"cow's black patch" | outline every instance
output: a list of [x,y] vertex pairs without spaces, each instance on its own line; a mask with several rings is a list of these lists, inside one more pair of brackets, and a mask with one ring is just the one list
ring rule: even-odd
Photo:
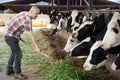
[[107,51],[106,51],[100,47],[97,48],[97,49],[93,51],[92,58],[90,61],[91,64],[96,65],[97,65],[108,58],[105,56],[108,54]]
[[117,20],[117,22],[119,25],[120,28],[120,20]]

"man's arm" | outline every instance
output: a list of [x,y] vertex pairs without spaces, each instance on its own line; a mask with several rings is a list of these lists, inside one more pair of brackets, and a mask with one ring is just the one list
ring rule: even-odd
[[40,53],[41,52],[40,48],[39,48],[37,43],[34,37],[32,32],[31,31],[27,31],[27,32],[30,37],[30,38],[32,41],[34,45],[37,52]]

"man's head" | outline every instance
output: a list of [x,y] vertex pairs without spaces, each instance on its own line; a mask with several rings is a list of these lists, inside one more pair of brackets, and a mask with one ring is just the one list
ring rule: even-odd
[[32,19],[36,19],[38,15],[40,12],[39,8],[36,6],[32,6],[30,10],[29,9],[29,13],[32,18]]

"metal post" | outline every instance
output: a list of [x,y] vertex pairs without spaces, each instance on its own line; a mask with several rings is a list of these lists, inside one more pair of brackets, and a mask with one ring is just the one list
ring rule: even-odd
[[88,19],[90,19],[90,14],[93,14],[89,11],[93,10],[93,0],[89,0],[89,10],[88,15]]
[[53,8],[53,0],[50,1],[52,2],[50,2],[52,5],[52,10]]
[[92,10],[93,8],[93,0],[89,0],[89,10]]
[[82,6],[82,0],[80,0],[80,6]]
[[70,0],[67,0],[67,9],[69,12],[70,8]]
[[60,0],[57,0],[57,2],[58,8],[57,6],[59,12],[60,8]]

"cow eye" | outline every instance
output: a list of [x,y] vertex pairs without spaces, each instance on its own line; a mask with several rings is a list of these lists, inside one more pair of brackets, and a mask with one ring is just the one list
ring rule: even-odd
[[71,39],[71,42],[73,42],[75,41]]
[[119,33],[118,29],[114,28],[112,28],[113,32],[115,32],[117,35]]

